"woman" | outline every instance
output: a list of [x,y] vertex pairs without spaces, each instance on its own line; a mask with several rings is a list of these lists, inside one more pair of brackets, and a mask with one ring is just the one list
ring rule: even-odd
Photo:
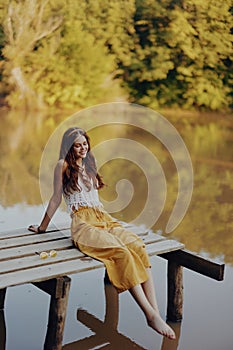
[[175,340],[175,333],[162,319],[159,313],[151,272],[149,259],[143,241],[135,234],[127,230],[105,211],[99,200],[98,194],[98,190],[104,186],[102,179],[97,170],[94,156],[91,151],[90,142],[89,138],[85,131],[76,127],[68,129],[64,134],[61,145],[59,160],[55,168],[54,175],[54,190],[45,214],[39,226],[31,225],[28,229],[34,232],[39,233],[45,232],[51,219],[61,202],[63,196],[72,218],[71,230],[71,234],[74,245],[85,254],[101,261],[105,264],[108,276],[113,286],[117,289],[118,293],[128,290],[142,310],[150,327],[162,335]]

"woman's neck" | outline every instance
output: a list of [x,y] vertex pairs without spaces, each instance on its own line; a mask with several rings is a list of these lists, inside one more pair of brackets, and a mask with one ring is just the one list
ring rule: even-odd
[[85,167],[84,166],[82,159],[77,159],[76,162],[77,165],[81,167]]

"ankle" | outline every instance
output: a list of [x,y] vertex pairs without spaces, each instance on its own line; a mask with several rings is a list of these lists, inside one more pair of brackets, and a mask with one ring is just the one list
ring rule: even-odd
[[158,310],[153,309],[153,311],[147,314],[149,315],[146,315],[147,321],[148,323],[152,322],[156,319],[161,318],[160,314]]

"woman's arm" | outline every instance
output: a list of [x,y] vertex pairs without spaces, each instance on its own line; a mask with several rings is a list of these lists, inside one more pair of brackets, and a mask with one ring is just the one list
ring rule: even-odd
[[55,168],[54,172],[53,193],[48,205],[44,216],[39,226],[37,226],[33,225],[29,226],[29,230],[35,232],[40,233],[46,231],[51,219],[60,205],[62,198],[62,192],[63,186],[62,182],[63,174],[65,170],[66,166],[66,164],[63,160],[59,160]]

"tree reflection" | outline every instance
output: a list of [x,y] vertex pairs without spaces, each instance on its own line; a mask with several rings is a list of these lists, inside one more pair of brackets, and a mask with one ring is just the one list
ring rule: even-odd
[[[207,253],[210,257],[214,258],[218,257],[222,259],[227,263],[233,263],[233,239],[232,235],[233,223],[231,218],[233,211],[232,193],[233,189],[231,182],[229,180],[229,175],[232,169],[220,166],[212,167],[200,162],[193,162],[195,178],[193,197],[188,212],[179,226],[171,235],[184,243],[188,249],[198,252]],[[165,212],[163,216],[156,226],[164,226],[166,222],[166,216],[172,208],[167,208],[167,212]],[[169,201],[169,206],[172,201]]]
[[25,203],[33,205],[41,203],[39,188],[38,177],[40,158],[45,144],[51,130],[52,129],[42,124],[44,116],[35,112],[33,115],[27,115],[23,112],[17,112],[11,111],[7,113],[2,113],[1,118],[0,143],[1,152],[0,171],[0,179],[1,185],[0,189],[1,203],[2,207],[8,207],[18,203]]
[[[192,119],[183,121],[177,120],[177,127],[186,143],[193,161],[194,175],[194,188],[192,200],[188,211],[182,222],[171,235],[183,242],[188,249],[198,252],[203,251],[212,257],[223,257],[226,263],[233,263],[233,239],[232,232],[233,226],[232,217],[233,209],[232,196],[233,192],[232,175],[233,170],[232,155],[232,122],[218,122],[216,117],[214,121],[199,124]],[[41,114],[26,115],[22,113],[10,111],[1,114],[0,147],[1,151],[0,172],[0,204],[5,208],[20,203],[26,203],[32,205],[41,204],[41,200],[38,175],[41,156],[45,145],[50,135],[54,130],[59,118],[55,116],[48,117]],[[129,179],[133,185],[134,189],[133,197],[128,206],[119,212],[113,214],[121,220],[132,221],[145,204],[147,189],[147,182],[141,170],[134,164],[121,159],[113,161],[100,169],[108,186],[101,194],[102,198],[107,201],[112,201],[116,196],[116,184],[121,178]],[[155,230],[164,230],[170,214],[175,202],[178,190],[176,168],[166,149],[157,141],[137,130],[119,129],[114,136],[128,137],[142,143],[155,154],[163,168],[166,176],[167,186],[167,195],[164,210],[153,228]],[[115,134],[109,129],[92,131],[91,140],[100,142],[110,133]],[[161,195],[158,189],[154,206],[158,205]],[[52,175],[51,169],[47,169],[47,174],[51,179]],[[123,190],[126,194],[130,189],[125,185]],[[49,196],[52,190],[48,188],[47,192]],[[153,167],[148,171],[153,172]],[[149,215],[153,215],[152,211]]]

